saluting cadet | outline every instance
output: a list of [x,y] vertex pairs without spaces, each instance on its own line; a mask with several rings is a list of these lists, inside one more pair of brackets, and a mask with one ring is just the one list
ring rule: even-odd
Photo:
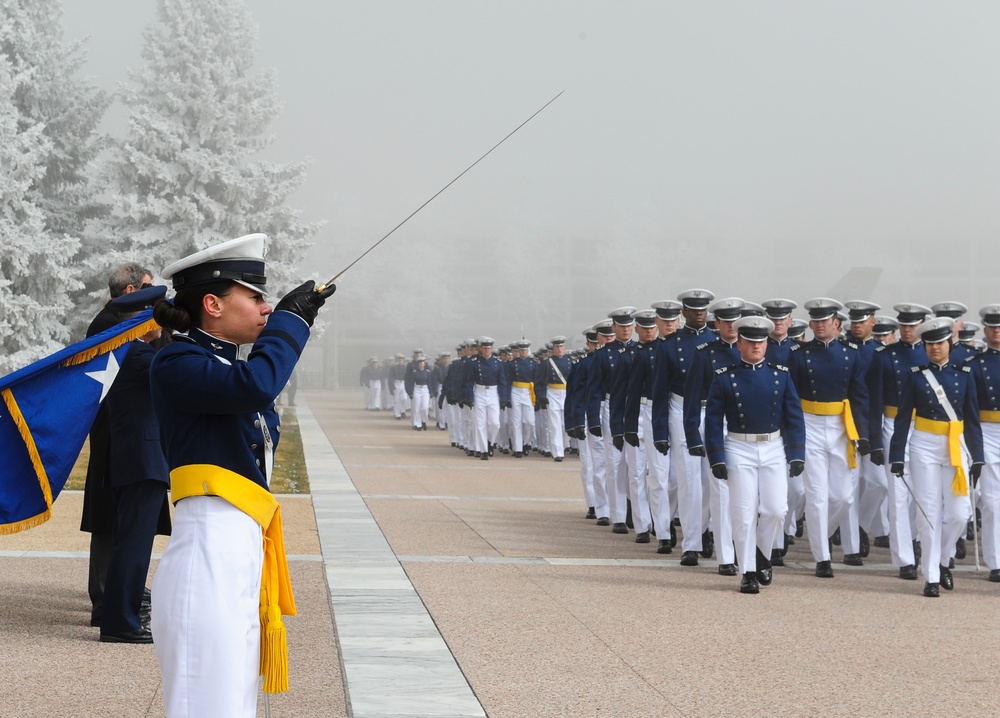
[[[911,489],[905,481],[891,472],[889,464],[884,461],[885,449],[892,441],[900,399],[905,379],[912,367],[927,363],[927,355],[922,344],[917,342],[916,329],[930,313],[929,307],[912,303],[903,303],[894,305],[900,340],[876,350],[868,376],[870,400],[872,463],[883,466],[887,474],[889,543],[892,565],[899,569],[899,577],[906,580],[917,580],[915,531]],[[903,454],[904,465],[910,461],[908,453]],[[881,432],[876,429],[880,420],[882,428]]]
[[611,512],[612,532],[627,535],[628,491],[627,465],[623,451],[623,436],[613,437],[610,425],[610,403],[613,379],[616,368],[625,358],[634,342],[632,338],[634,323],[632,316],[637,310],[633,307],[622,307],[609,313],[614,339],[600,347],[595,355],[588,378],[587,399],[587,416],[589,432],[603,440],[607,490]]
[[[985,465],[978,485],[982,524],[983,559],[990,570],[988,581],[1000,583],[1000,304],[991,304],[982,308],[979,313],[984,329],[987,345],[986,349],[967,361],[966,365],[971,368],[976,383],[979,414],[983,436]],[[967,321],[966,330],[973,323]]]
[[480,354],[473,359],[469,366],[466,382],[472,386],[476,437],[476,450],[482,460],[487,460],[493,453],[493,448],[499,429],[500,402],[510,402],[510,385],[503,367],[498,359],[492,355],[493,351],[494,341],[491,337],[482,336],[475,339]]
[[[869,556],[870,546],[869,535],[879,535],[872,533],[876,515],[880,515],[882,505],[887,495],[887,484],[883,467],[873,464],[869,453],[859,459],[857,469],[852,473],[854,498],[846,519],[840,524],[841,536],[850,533],[859,535],[859,553],[862,558]],[[857,345],[864,364],[864,370],[866,378],[876,348],[880,345],[873,339],[872,330],[876,321],[875,314],[882,306],[865,300],[850,300],[845,303],[850,323],[850,336]]]
[[534,380],[536,364],[528,354],[531,342],[525,339],[512,342],[513,358],[504,365],[511,385],[510,425],[513,455],[517,459],[525,455],[524,445],[533,441],[535,420],[534,413],[534,399],[535,395]]
[[[704,418],[704,408],[712,382],[718,371],[738,363],[741,352],[736,348],[737,334],[734,324],[740,318],[746,304],[742,298],[732,297],[713,302],[708,308],[714,315],[718,338],[698,346],[685,380],[683,411],[683,419],[686,442],[690,456],[702,457],[706,473],[709,469],[706,449],[702,433]],[[723,482],[709,480],[709,493],[710,513],[714,530],[714,540],[719,553],[718,560],[718,571],[720,575],[733,576],[737,574],[731,524],[729,518],[729,485]]]
[[[628,491],[636,543],[649,543],[653,527],[647,485],[647,454],[638,422],[638,401],[634,399],[630,402],[630,395],[633,390],[633,379],[640,374],[648,374],[648,358],[657,336],[656,315],[654,309],[635,312],[633,316],[638,343],[632,345],[622,354],[620,363],[615,367],[610,402],[610,429],[616,445],[621,440],[627,469]],[[635,421],[629,420],[630,404],[634,405]],[[654,449],[653,453],[660,456]]]
[[551,455],[555,462],[561,462],[565,454],[565,408],[568,377],[571,373],[572,363],[565,353],[567,337],[561,335],[552,338],[551,343],[552,347],[551,354],[540,366],[541,370],[537,393],[537,400],[545,415],[548,425]]
[[579,443],[581,481],[584,495],[588,508],[585,518],[598,520],[599,525],[610,525],[610,511],[607,496],[603,460],[599,464],[592,455],[591,435],[586,431],[586,390],[588,382],[588,374],[593,358],[593,352],[599,347],[599,334],[593,326],[583,330],[586,343],[586,354],[573,367],[567,378],[567,392],[565,410],[565,424],[566,432],[577,439]]
[[[296,614],[281,532],[280,506],[268,490],[280,428],[273,402],[286,384],[309,337],[310,328],[334,285],[319,293],[311,280],[290,292],[273,309],[264,301],[266,236],[257,233],[209,247],[169,265],[161,273],[178,290],[172,304],[160,299],[153,314],[162,327],[184,333],[157,353],[150,368],[150,385],[175,505],[173,535],[153,578],[151,627],[161,671],[165,712],[168,718],[196,716],[256,717],[258,677],[263,670],[265,693],[288,689],[287,653],[282,615]],[[241,360],[240,345],[253,344],[248,356]]]
[[[975,383],[969,366],[956,367],[948,361],[955,320],[944,315],[925,322],[916,329],[928,356],[928,364],[914,367],[904,376],[894,434],[890,446],[891,471],[898,476],[904,475],[904,456],[906,445],[910,448],[909,469],[915,501],[919,509],[916,521],[922,547],[921,567],[925,578],[924,595],[931,598],[939,596],[939,584],[947,590],[953,589],[953,577],[948,567],[956,541],[962,535],[971,512],[968,484],[963,465],[961,439],[963,435],[972,461],[968,476],[977,483],[984,463],[983,441]],[[914,431],[908,433],[912,419]]]
[[782,532],[782,524],[787,511],[787,474],[801,474],[804,464],[805,428],[800,400],[786,367],[765,361],[766,341],[774,323],[765,317],[751,316],[735,321],[740,360],[730,367],[718,369],[707,398],[705,422],[705,440],[713,475],[729,487],[731,527],[738,560],[743,572],[740,587],[741,593],[758,593],[760,584],[769,585],[772,579],[771,566],[767,556]]
[[788,367],[788,353],[794,341],[789,335],[788,331],[792,324],[792,311],[798,307],[798,303],[789,299],[778,298],[767,300],[761,303],[765,311],[765,315],[775,326],[768,336],[766,361]]
[[698,346],[718,338],[716,333],[707,328],[708,306],[716,296],[706,289],[690,289],[678,295],[686,325],[658,345],[653,362],[654,373],[652,423],[655,448],[665,455],[670,449],[672,440],[674,447],[671,457],[678,481],[678,512],[683,530],[681,566],[698,566],[698,553],[709,559],[714,553],[714,542],[709,529],[708,472],[701,458],[689,454],[685,436],[683,416],[684,391],[686,375],[693,362]]
[[[853,500],[851,472],[857,465],[855,441],[862,455],[869,453],[868,432],[868,391],[865,383],[864,364],[856,344],[839,338],[840,328],[836,315],[842,306],[837,300],[817,297],[804,304],[810,315],[809,326],[814,336],[813,340],[793,347],[790,352],[790,371],[803,405],[806,427],[806,467],[803,473],[806,496],[805,512],[810,548],[817,563],[816,577],[833,578],[829,540],[835,527],[843,521]],[[842,536],[846,564],[860,564],[858,535]]]

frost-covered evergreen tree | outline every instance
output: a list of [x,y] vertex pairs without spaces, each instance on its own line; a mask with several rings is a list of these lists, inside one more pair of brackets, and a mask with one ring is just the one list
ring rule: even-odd
[[240,0],[158,0],[158,22],[145,31],[142,55],[145,64],[131,76],[133,86],[122,92],[129,114],[128,135],[114,146],[106,175],[115,189],[113,206],[114,234],[109,244],[118,259],[137,261],[156,270],[179,257],[223,240],[253,232],[265,232],[271,239],[268,258],[269,290],[280,293],[299,278],[294,266],[319,226],[301,223],[298,212],[284,205],[289,195],[303,183],[306,162],[282,165],[261,160],[258,153],[273,141],[265,131],[280,109],[273,71],[254,71],[256,28]]
[[64,266],[65,252],[74,253],[78,245],[46,230],[44,211],[32,200],[31,188],[45,176],[47,158],[52,145],[40,123],[32,124],[21,115],[14,101],[19,85],[30,80],[24,72],[16,73],[7,57],[0,52],[0,236],[3,240],[0,244],[0,375],[6,374],[61,348],[68,341],[69,331],[61,320],[71,306],[71,300],[63,279],[71,272]]

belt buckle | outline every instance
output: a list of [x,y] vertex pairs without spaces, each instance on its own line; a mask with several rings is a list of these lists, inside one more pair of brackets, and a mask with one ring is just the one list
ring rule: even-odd
[[758,434],[757,433],[756,438],[757,443],[762,443],[768,441],[771,437],[767,434]]

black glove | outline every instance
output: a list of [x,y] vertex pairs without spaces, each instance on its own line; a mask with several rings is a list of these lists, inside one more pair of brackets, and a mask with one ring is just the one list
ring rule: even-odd
[[718,479],[723,480],[728,480],[728,469],[725,463],[719,463],[717,464],[713,464],[711,468],[713,476]]
[[437,404],[439,409],[442,409],[444,405],[445,400],[445,396],[443,394],[439,396]]
[[588,429],[590,434],[598,438],[602,437],[602,427],[599,425],[593,426]]
[[857,449],[861,456],[867,456],[871,451],[871,446],[869,440],[865,438],[860,438],[857,442]]
[[502,409],[506,408],[508,409],[512,408],[512,403],[509,401],[500,401],[500,408]]
[[548,401],[547,397],[539,397],[536,401],[536,410],[542,410],[548,408]]
[[706,457],[706,451],[704,446],[694,446],[688,448],[688,452],[690,456]]
[[309,280],[285,295],[275,306],[275,311],[287,311],[301,317],[311,328],[320,308],[325,304],[326,299],[336,291],[336,285],[330,284],[325,287],[321,293],[314,290],[315,284],[314,280]]
[[585,432],[583,426],[578,426],[569,428],[566,433],[571,437],[581,441],[584,441],[586,438]]
[[792,460],[789,464],[789,476],[792,477],[798,476],[802,474],[804,470],[804,460]]
[[624,446],[624,439],[623,435],[616,435],[612,437],[612,442],[616,450],[622,451]]
[[892,462],[890,468],[890,472],[898,477],[902,477],[904,473],[904,462]]
[[639,448],[639,438],[637,433],[633,432],[626,432],[624,435],[625,442],[634,447]]
[[657,451],[663,455],[667,455],[670,448],[670,444],[668,440],[661,440],[659,441],[654,441],[654,446]]
[[465,407],[465,403],[462,401],[458,401],[457,403],[460,409]]
[[984,463],[978,462],[974,463],[970,466],[969,474],[973,487],[976,487],[978,483]]
[[885,461],[884,449],[873,449],[870,454],[869,458],[872,464],[878,466],[883,466]]

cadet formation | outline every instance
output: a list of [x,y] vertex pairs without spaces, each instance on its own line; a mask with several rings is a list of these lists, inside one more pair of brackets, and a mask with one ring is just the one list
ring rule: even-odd
[[958,302],[894,304],[892,316],[873,302],[814,298],[802,303],[809,321],[791,318],[799,303],[779,297],[758,304],[693,288],[643,310],[623,306],[582,331],[584,348],[570,350],[567,336],[557,336],[534,350],[525,338],[500,347],[488,335],[466,340],[430,362],[421,349],[387,359],[370,358],[360,374],[366,410],[387,411],[419,432],[430,422],[448,435],[451,446],[482,462],[504,456],[520,460],[535,454],[561,463],[568,454],[578,458],[586,518],[661,554],[679,553],[682,567],[716,555],[719,575],[738,577],[740,593],[755,594],[772,583],[773,571],[796,540],[808,541],[818,579],[834,579],[834,561],[861,567],[872,545],[887,547],[900,580],[924,579],[923,596],[934,597],[954,589],[953,563],[966,557],[966,541],[980,534],[990,582],[1000,582],[1000,303],[980,309],[980,323],[963,320],[969,308]]

